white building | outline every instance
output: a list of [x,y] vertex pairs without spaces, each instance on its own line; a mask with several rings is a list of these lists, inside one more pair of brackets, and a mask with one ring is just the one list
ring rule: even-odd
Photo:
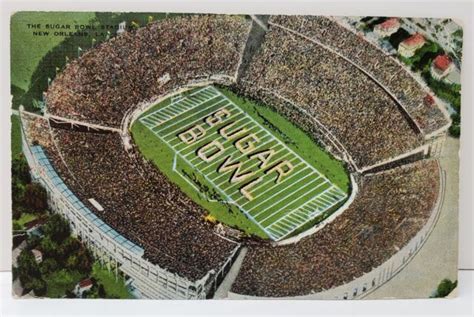
[[439,55],[433,60],[430,68],[430,72],[433,78],[440,80],[447,76],[454,68],[454,65],[452,61],[448,55],[444,54],[445,55]]
[[390,18],[385,21],[381,23],[376,25],[374,28],[374,32],[381,37],[387,37],[398,31],[400,27],[400,23],[398,19],[399,18]]
[[406,58],[412,57],[415,53],[416,51],[422,47],[423,47],[426,42],[425,38],[419,33],[416,33],[411,36],[403,41],[399,44],[398,51],[400,55]]
[[42,252],[36,249],[32,249],[31,251],[35,259],[36,263],[40,264],[43,260]]

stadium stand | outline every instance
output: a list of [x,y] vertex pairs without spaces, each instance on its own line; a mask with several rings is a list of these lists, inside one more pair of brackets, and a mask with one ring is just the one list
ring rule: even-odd
[[[113,133],[101,134],[55,129],[53,132],[62,155],[72,175],[79,180],[81,187],[77,188],[71,181],[69,185],[85,202],[92,197],[103,206],[104,211],[94,210],[102,219],[140,245],[145,248],[145,258],[173,272],[194,280],[202,278],[206,273],[222,264],[235,248],[235,244],[215,235],[205,222],[200,219],[204,214],[204,210],[191,200],[175,185],[168,181],[163,174],[143,160],[140,154],[134,151],[129,155],[124,151],[119,134]],[[54,166],[61,166],[57,159],[53,159]],[[53,150],[49,147],[48,154]]]
[[[276,107],[284,107],[283,99],[289,99],[301,109],[317,119],[332,132],[347,149],[357,166],[365,166],[374,164],[382,160],[402,154],[421,145],[416,133],[407,122],[392,99],[372,81],[355,67],[321,47],[277,28],[272,28],[267,33],[260,51],[254,58],[247,72],[240,81],[243,93],[253,98]],[[292,121],[297,121],[306,114],[294,111]]]
[[365,176],[361,181],[360,192],[351,206],[333,222],[314,234],[293,245],[272,247],[268,246],[250,247],[232,290],[236,293],[255,296],[270,297],[296,296],[319,292],[351,281],[386,261],[408,242],[424,225],[430,215],[438,197],[439,177],[437,162],[425,160],[387,171]]
[[[145,252],[136,279],[153,279],[153,270],[143,268],[149,261],[165,271],[156,275],[172,273],[160,287],[167,288],[169,281],[179,276],[191,281],[204,280],[211,274],[218,274],[235,254],[238,244],[214,233],[212,225],[203,221],[204,211],[141,155],[134,144],[124,145],[125,136],[119,133],[124,118],[139,106],[188,85],[191,81],[225,78],[237,92],[272,107],[320,141],[331,134],[331,153],[359,167],[372,166],[407,153],[406,158],[371,168],[367,174],[354,173],[360,190],[352,204],[342,213],[320,230],[294,244],[276,246],[250,239],[240,241],[250,247],[231,292],[245,295],[278,297],[304,295],[329,289],[353,280],[388,260],[422,228],[431,214],[439,193],[439,168],[436,160],[428,160],[424,148],[426,135],[445,128],[447,121],[436,105],[425,103],[426,92],[399,64],[366,41],[328,18],[271,16],[268,32],[249,30],[260,26],[243,17],[219,15],[197,15],[161,20],[132,32],[126,32],[86,52],[57,75],[46,94],[47,110],[43,119],[22,119],[26,147],[40,146],[47,158],[64,183],[86,207],[104,222]],[[141,289],[148,297],[175,298],[177,293],[167,290],[165,295],[155,293],[144,285]],[[98,208],[89,202],[92,197],[102,208]],[[332,50],[327,49],[306,37],[316,40]],[[350,59],[352,64],[331,50]],[[201,293],[192,298],[203,298]],[[33,171],[35,162],[30,158]]]
[[56,77],[46,95],[48,112],[54,115],[109,126],[119,127],[122,119],[127,110],[146,100],[150,100],[177,87],[183,86],[190,81],[211,76],[234,77],[251,23],[242,16],[212,15],[190,16],[163,20],[152,23],[134,32],[126,32],[86,52],[78,59],[72,62]]
[[272,16],[270,22],[294,30],[330,47],[346,57],[373,76],[392,93],[396,96],[398,100],[425,134],[429,134],[443,128],[449,121],[436,105],[428,105],[422,101],[428,94],[415,79],[393,58],[363,38],[345,28],[330,18],[318,16]]

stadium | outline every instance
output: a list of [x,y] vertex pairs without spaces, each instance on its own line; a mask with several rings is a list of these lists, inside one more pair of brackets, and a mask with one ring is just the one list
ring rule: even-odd
[[285,298],[358,299],[372,292],[400,272],[423,245],[437,221],[444,196],[444,173],[438,161],[451,121],[435,95],[413,77],[398,61],[330,17],[298,16],[189,15],[163,19],[133,31],[124,32],[88,50],[61,70],[44,93],[46,107],[43,116],[20,110],[24,152],[34,178],[46,187],[51,208],[66,217],[74,233],[81,238],[101,261],[133,285],[140,297],[166,299],[246,298]]

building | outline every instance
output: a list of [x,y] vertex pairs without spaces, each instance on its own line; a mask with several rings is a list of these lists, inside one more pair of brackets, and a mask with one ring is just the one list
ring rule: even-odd
[[40,264],[43,261],[42,252],[36,249],[32,249],[31,251],[35,259],[36,263]]
[[398,19],[399,18],[390,18],[385,21],[381,23],[376,25],[374,28],[374,32],[381,37],[387,37],[398,31],[400,27],[400,23]]
[[451,59],[448,55],[444,54],[442,55],[438,55],[433,61],[430,68],[430,72],[433,78],[440,80],[445,77],[453,70],[454,66],[454,65]]
[[77,297],[82,297],[82,296],[85,291],[89,291],[93,286],[93,283],[90,277],[79,282],[75,287],[74,292]]
[[410,33],[415,33],[417,32],[421,34],[428,40],[435,42],[441,46],[444,51],[448,53],[456,59],[456,63],[461,63],[462,55],[462,41],[463,35],[462,24],[460,20],[447,19],[425,18],[400,18],[401,27],[405,29]]
[[416,51],[422,47],[423,47],[426,42],[425,38],[420,33],[416,33],[411,36],[403,41],[399,44],[398,51],[400,55],[406,58],[412,57],[415,53]]

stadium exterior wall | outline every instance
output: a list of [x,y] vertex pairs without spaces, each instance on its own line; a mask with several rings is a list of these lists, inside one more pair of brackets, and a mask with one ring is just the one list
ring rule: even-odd
[[48,194],[48,203],[52,211],[64,216],[70,224],[73,234],[79,236],[82,240],[98,259],[102,265],[115,270],[115,275],[121,273],[125,277],[131,277],[131,285],[135,287],[140,298],[159,299],[204,299],[218,287],[217,283],[231,266],[236,253],[240,246],[236,247],[231,255],[221,267],[218,272],[212,270],[199,280],[191,281],[151,263],[142,257],[143,252],[132,252],[121,244],[104,234],[95,223],[86,218],[75,205],[71,204],[67,198],[56,186],[57,182],[50,178],[44,166],[37,160],[27,139],[22,120],[22,149],[28,163],[33,180],[43,185]]
[[[361,299],[368,295],[389,281],[400,272],[404,269],[407,264],[413,259],[429,237],[439,218],[444,200],[445,188],[445,173],[438,163],[440,178],[440,187],[437,201],[428,220],[424,226],[409,242],[387,261],[362,276],[342,285],[316,293],[293,297],[288,297],[287,299],[345,299]],[[277,299],[277,298],[251,296],[229,292],[228,299]],[[286,299],[282,297],[278,299]]]

